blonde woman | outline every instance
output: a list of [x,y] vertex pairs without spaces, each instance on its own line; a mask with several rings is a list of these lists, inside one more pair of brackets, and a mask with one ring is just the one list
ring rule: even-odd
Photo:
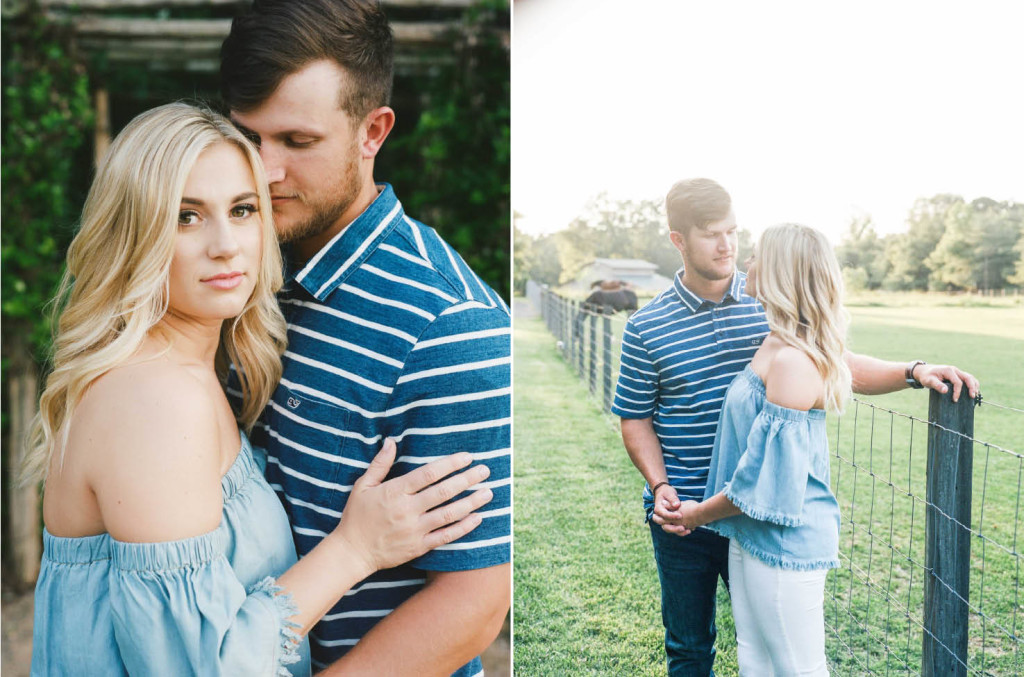
[[824,649],[823,593],[827,570],[838,566],[839,505],[830,489],[825,410],[839,411],[851,388],[851,373],[845,362],[846,316],[842,303],[843,288],[840,267],[824,235],[805,226],[786,224],[766,229],[749,261],[745,294],[758,298],[765,310],[770,332],[748,366],[733,381],[726,394],[716,436],[704,501],[683,503],[681,523],[691,530],[703,525],[729,538],[729,580],[741,675],[828,675]]
[[[27,473],[46,480],[44,554],[36,594],[32,674],[45,675],[309,674],[308,647],[302,636],[353,585],[379,568],[394,566],[470,532],[481,520],[470,512],[489,500],[489,491],[477,491],[440,509],[432,509],[487,477],[486,468],[473,468],[437,482],[470,462],[468,454],[456,455],[385,483],[396,448],[389,441],[352,488],[342,522],[310,553],[298,563],[283,507],[261,474],[265,459],[245,438],[278,381],[286,331],[274,295],[283,282],[265,177],[256,151],[224,117],[184,104],[170,104],[140,115],[115,140],[87,196],[80,230],[69,251],[51,374],[43,393]],[[245,400],[240,412],[232,412],[222,387],[229,363],[235,365]]]

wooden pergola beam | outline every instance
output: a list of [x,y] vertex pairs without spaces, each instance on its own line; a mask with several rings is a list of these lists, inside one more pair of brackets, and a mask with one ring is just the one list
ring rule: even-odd
[[[211,5],[244,7],[250,4],[251,0],[39,0],[39,5],[46,9],[65,10],[113,11],[124,9],[156,9],[174,7],[210,6]],[[386,7],[390,6],[408,8],[447,8],[456,9],[471,7],[477,0],[384,0],[382,4]]]
[[[157,38],[167,40],[178,40],[184,43],[196,40],[211,39],[224,40],[230,31],[231,19],[161,19],[87,16],[70,17],[70,22],[77,36],[84,38],[102,38],[121,43],[138,38]],[[391,24],[396,43],[400,46],[443,44],[448,42],[451,31],[459,30],[460,24],[452,22],[395,22]]]

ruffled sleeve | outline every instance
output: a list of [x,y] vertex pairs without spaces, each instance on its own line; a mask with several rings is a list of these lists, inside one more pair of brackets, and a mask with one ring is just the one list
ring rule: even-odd
[[110,595],[115,638],[129,674],[162,675],[292,675],[286,666],[299,662],[300,639],[287,619],[296,612],[288,596],[280,594],[273,578],[266,578],[246,591],[224,556],[224,532],[220,529],[201,536],[172,542],[156,543],[126,543],[114,541],[111,554]]
[[802,526],[801,515],[810,472],[810,447],[809,412],[786,408],[767,401],[753,423],[730,480],[723,485],[726,497],[751,518],[787,526]]

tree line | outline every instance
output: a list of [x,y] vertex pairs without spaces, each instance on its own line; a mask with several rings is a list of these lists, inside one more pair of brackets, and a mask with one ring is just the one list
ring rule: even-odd
[[[944,194],[918,199],[908,213],[905,232],[879,236],[869,216],[852,219],[836,250],[848,288],[852,291],[884,289],[894,291],[972,291],[1014,289],[1024,286],[1024,203],[1002,202],[984,197],[969,201],[957,195]],[[514,278],[517,291],[522,291],[527,279],[555,286],[574,280],[585,265],[597,258],[639,258],[657,264],[659,273],[670,278],[681,264],[679,254],[668,244],[668,228],[662,200],[614,200],[604,192],[587,202],[581,214],[562,231],[534,237],[514,227]],[[738,261],[743,262],[753,247],[751,232],[740,229]]]

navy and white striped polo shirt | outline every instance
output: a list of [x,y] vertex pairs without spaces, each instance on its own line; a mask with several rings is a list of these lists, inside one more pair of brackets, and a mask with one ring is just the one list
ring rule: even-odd
[[[749,362],[769,331],[763,308],[756,300],[744,294],[746,275],[737,271],[722,301],[716,304],[698,296],[681,284],[682,268],[671,286],[630,317],[624,331],[620,369],[612,413],[627,419],[653,418],[653,425],[661,444],[668,480],[682,500],[703,500],[715,435],[726,390],[733,379]],[[653,496],[646,484],[643,493],[645,511],[653,510]]]
[[[504,300],[475,275],[459,255],[430,228],[406,216],[391,187],[385,184],[375,201],[289,280],[279,298],[288,326],[288,348],[283,357],[283,377],[251,438],[268,452],[267,478],[279,495],[289,516],[300,557],[336,527],[351,489],[388,436],[399,444],[393,476],[445,455],[466,450],[491,469],[490,477],[479,486],[492,488],[494,499],[480,510],[484,522],[465,538],[437,549],[407,565],[375,574],[353,588],[309,634],[314,664],[323,668],[344,654],[383,617],[424,586],[424,570],[451,571],[485,568],[511,560],[510,315]],[[455,674],[473,676],[482,672],[478,658]]]

